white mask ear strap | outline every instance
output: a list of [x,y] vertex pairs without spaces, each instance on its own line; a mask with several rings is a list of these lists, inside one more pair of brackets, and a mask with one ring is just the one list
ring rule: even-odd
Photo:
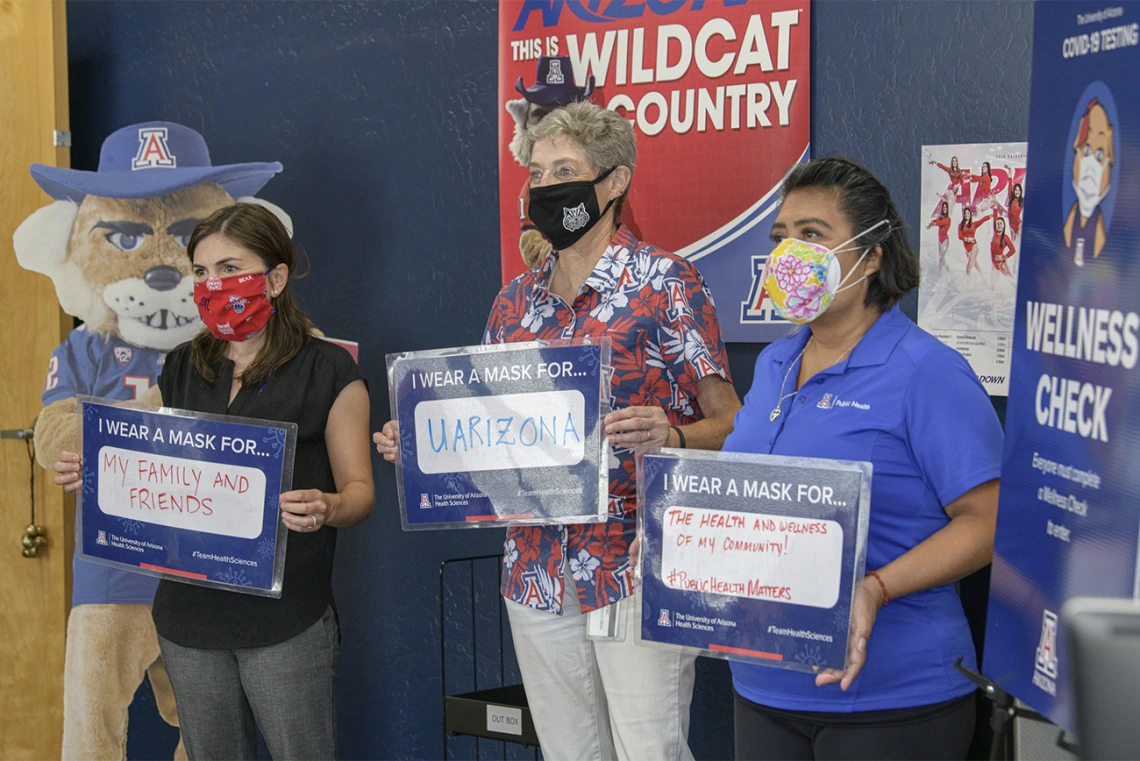
[[847,280],[857,269],[859,265],[867,256],[871,249],[867,248],[856,262],[840,282],[839,286],[836,291],[837,294],[848,288],[853,286],[867,277],[866,275],[854,282],[846,286],[843,285]]
[[[835,294],[837,294],[848,288],[857,284],[868,277],[866,275],[846,286],[844,285],[850,276],[855,272],[859,265],[868,255],[872,247],[867,247],[856,262],[840,282]],[[856,240],[875,230],[885,224],[889,224],[888,220],[884,219],[840,245],[832,249],[832,253],[839,253],[849,249],[841,248],[847,244]]]
[[880,227],[889,223],[888,219],[884,219],[879,222],[833,248],[831,250],[832,253],[840,253],[851,249],[845,249],[844,246],[872,232]]

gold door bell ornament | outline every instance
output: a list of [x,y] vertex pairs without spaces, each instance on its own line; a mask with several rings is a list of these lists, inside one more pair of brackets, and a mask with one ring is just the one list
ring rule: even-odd
[[46,529],[42,526],[29,524],[25,529],[22,539],[23,548],[22,555],[26,558],[36,558],[47,546]]

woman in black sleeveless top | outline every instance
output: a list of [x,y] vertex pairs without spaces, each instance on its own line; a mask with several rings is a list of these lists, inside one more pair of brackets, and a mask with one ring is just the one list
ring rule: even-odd
[[257,759],[255,721],[275,759],[330,759],[335,757],[335,699],[339,635],[331,587],[336,530],[361,522],[372,512],[374,494],[370,456],[368,391],[352,357],[344,349],[314,337],[312,325],[293,300],[287,285],[297,254],[283,224],[269,211],[254,204],[238,204],[219,210],[195,227],[187,248],[195,278],[195,299],[208,330],[168,354],[160,379],[161,405],[188,410],[298,424],[292,491],[280,495],[283,522],[290,529],[281,598],[275,600],[163,579],[152,608],[163,659],[174,689],[184,743],[190,759]]

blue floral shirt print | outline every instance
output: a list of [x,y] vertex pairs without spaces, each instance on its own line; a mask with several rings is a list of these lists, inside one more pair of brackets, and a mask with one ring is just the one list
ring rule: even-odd
[[[622,225],[571,305],[548,290],[556,259],[552,251],[541,268],[526,272],[502,288],[492,307],[483,341],[488,344],[609,335],[612,345],[611,410],[634,406],[663,407],[672,425],[686,425],[702,418],[697,398],[697,381],[713,374],[730,381],[727,356],[711,294],[693,263],[638,240]],[[508,531],[504,550],[503,597],[532,608],[561,614],[566,574],[574,580],[582,610],[590,611],[618,601],[635,591],[628,549],[636,533],[636,483],[633,450],[614,447],[610,454],[609,521],[596,524],[512,527]]]

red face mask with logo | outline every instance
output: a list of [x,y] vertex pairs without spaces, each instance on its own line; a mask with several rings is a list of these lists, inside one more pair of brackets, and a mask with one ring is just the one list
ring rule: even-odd
[[219,278],[211,278],[195,284],[194,296],[201,318],[212,335],[222,340],[243,342],[263,329],[275,310],[267,295],[267,272]]

